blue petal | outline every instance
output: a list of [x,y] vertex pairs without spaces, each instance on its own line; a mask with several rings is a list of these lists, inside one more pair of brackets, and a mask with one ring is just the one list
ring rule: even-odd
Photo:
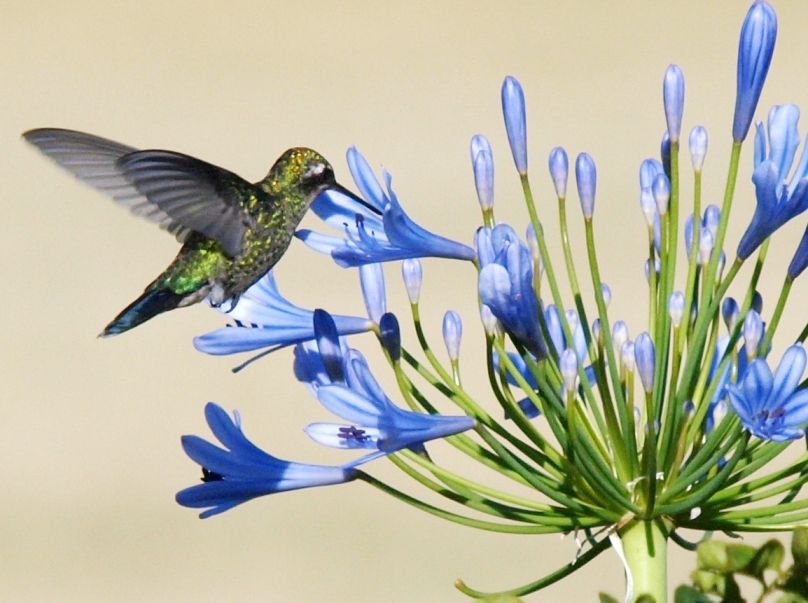
[[752,408],[763,408],[767,401],[771,392],[773,384],[773,377],[771,371],[764,360],[757,359],[750,364],[745,375],[741,385],[743,395],[746,399]]
[[770,407],[775,408],[781,406],[785,399],[793,393],[799,383],[805,369],[806,363],[806,354],[803,348],[799,345],[792,345],[784,354],[774,376],[774,380],[770,398]]

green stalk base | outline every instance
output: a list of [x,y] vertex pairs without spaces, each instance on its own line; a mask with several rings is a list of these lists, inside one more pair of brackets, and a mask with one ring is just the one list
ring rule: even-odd
[[620,532],[620,535],[629,569],[633,578],[634,591],[630,602],[634,603],[641,600],[643,596],[652,597],[655,603],[667,603],[667,532],[661,522],[653,521],[638,521]]

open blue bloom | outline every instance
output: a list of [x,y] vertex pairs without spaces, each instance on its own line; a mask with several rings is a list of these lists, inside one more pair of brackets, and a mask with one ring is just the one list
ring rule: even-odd
[[[214,355],[225,355],[265,348],[282,347],[315,338],[312,323],[313,312],[294,305],[279,292],[274,277],[270,272],[247,290],[240,298],[234,309],[224,314],[234,320],[234,324],[194,338],[194,345],[197,350]],[[338,331],[343,335],[360,333],[373,329],[373,321],[366,318],[347,316],[334,316]]]
[[736,101],[733,124],[733,139],[737,142],[743,141],[746,137],[753,118],[772,58],[777,34],[777,19],[773,8],[765,1],[757,0],[751,6],[745,18],[740,35],[737,68],[737,80]]
[[768,150],[762,126],[758,126],[756,136],[755,170],[753,176],[757,203],[753,217],[738,246],[738,256],[742,259],[747,257],[768,237],[782,225],[808,208],[808,154],[805,150],[790,179],[789,175],[799,143],[797,128],[799,109],[793,105],[774,106],[768,115]]
[[800,345],[792,345],[784,354],[774,375],[764,360],[758,359],[751,362],[742,380],[737,384],[727,386],[731,404],[746,429],[758,438],[775,441],[784,441],[798,438],[803,435],[808,418],[808,389],[797,390],[806,365],[806,353]]
[[493,229],[483,228],[478,231],[477,240],[477,252],[481,269],[479,274],[478,289],[482,303],[488,306],[507,332],[523,344],[535,357],[542,357],[546,354],[538,320],[539,306],[533,287],[532,257],[527,245],[519,240],[512,228],[506,225],[499,225]]
[[341,193],[331,190],[320,194],[312,204],[312,210],[327,223],[344,232],[344,237],[320,234],[309,230],[299,230],[294,234],[310,247],[320,252],[330,254],[339,266],[350,267],[373,263],[420,257],[438,257],[467,260],[474,259],[473,249],[465,245],[434,234],[416,224],[404,211],[391,187],[391,177],[385,170],[384,175],[386,191],[381,187],[366,160],[355,148],[350,148],[347,153],[349,167],[353,178],[368,206],[378,209],[377,214]]
[[242,432],[238,415],[233,420],[220,406],[209,402],[205,409],[206,420],[213,433],[225,448],[220,448],[197,436],[187,435],[182,437],[182,445],[187,455],[203,468],[203,483],[185,489],[177,493],[176,501],[186,507],[207,509],[200,514],[201,519],[213,516],[257,497],[291,490],[342,483],[356,479],[356,470],[349,466],[328,466],[300,463],[283,460],[266,453],[253,444]]
[[[373,376],[365,359],[357,350],[349,348],[343,343],[335,347],[336,328],[330,324],[327,313],[319,311],[314,324],[318,336],[316,340],[298,344],[295,350],[295,374],[299,380],[305,382],[323,406],[350,424],[316,423],[306,428],[307,434],[320,444],[343,449],[369,449],[375,451],[351,463],[354,466],[404,448],[420,449],[426,441],[453,435],[474,427],[474,419],[467,416],[450,416],[422,414],[399,408],[389,399]],[[339,371],[330,368],[337,362],[342,366]]]

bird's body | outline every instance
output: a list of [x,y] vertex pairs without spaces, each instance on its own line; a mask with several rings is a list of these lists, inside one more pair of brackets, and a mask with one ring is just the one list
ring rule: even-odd
[[275,265],[288,248],[295,230],[314,199],[324,190],[333,189],[354,196],[335,182],[331,165],[315,151],[305,148],[290,148],[277,160],[263,180],[253,184],[226,170],[186,155],[167,151],[141,151],[101,138],[71,130],[41,129],[25,133],[24,137],[48,156],[82,180],[107,193],[137,214],[149,218],[176,235],[183,245],[173,262],[145,290],[142,295],[120,313],[102,332],[103,337],[126,331],[160,313],[207,299],[213,304],[236,303],[240,295]]

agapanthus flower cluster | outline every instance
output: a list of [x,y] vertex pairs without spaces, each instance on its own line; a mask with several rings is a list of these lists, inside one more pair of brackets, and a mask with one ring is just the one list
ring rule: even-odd
[[[578,556],[552,575],[507,592],[517,595],[533,592],[569,574],[611,546],[626,560],[634,595],[665,601],[664,553],[668,540],[688,546],[681,529],[730,532],[791,530],[808,522],[808,500],[798,494],[808,478],[808,454],[775,471],[766,466],[808,427],[808,388],[804,379],[808,325],[799,335],[777,332],[793,282],[808,264],[808,229],[788,268],[765,263],[770,240],[780,227],[808,208],[808,151],[795,161],[800,143],[797,106],[780,104],[769,111],[766,125],[755,124],[753,181],[737,181],[741,150],[754,118],[773,52],[778,24],[772,7],[760,0],[750,7],[741,29],[731,153],[724,197],[720,205],[702,203],[702,182],[708,151],[708,130],[697,124],[686,137],[695,186],[686,192],[681,185],[685,75],[677,65],[666,68],[662,89],[665,129],[660,155],[639,161],[638,236],[647,238],[647,257],[638,258],[636,269],[647,274],[645,291],[613,291],[602,279],[596,233],[597,172],[595,159],[583,151],[571,162],[562,146],[551,148],[547,166],[557,199],[534,199],[529,171],[525,93],[517,78],[506,76],[500,92],[507,138],[525,199],[526,223],[514,226],[496,220],[494,150],[483,134],[471,138],[471,165],[482,221],[465,244],[429,231],[410,219],[384,171],[382,185],[363,156],[351,147],[347,162],[364,205],[337,192],[323,193],[312,210],[339,234],[299,231],[298,238],[342,267],[358,267],[367,318],[301,308],[281,296],[271,273],[245,293],[227,315],[231,325],[195,339],[196,348],[211,354],[259,353],[294,345],[293,374],[338,422],[317,422],[304,429],[314,442],[354,454],[329,466],[281,460],[257,448],[242,432],[240,419],[211,404],[205,410],[209,426],[224,449],[193,435],[182,439],[187,454],[202,467],[204,481],[177,494],[179,504],[204,509],[203,518],[263,495],[360,480],[438,517],[480,529],[525,534],[581,532],[584,536]],[[462,316],[450,309],[444,314],[442,335],[449,363],[442,362],[421,325],[420,293],[429,283],[421,258],[470,263],[476,270],[479,317],[486,337],[481,357],[464,356]],[[567,191],[572,169],[584,225],[585,267],[576,259],[568,227]],[[479,461],[480,472],[468,475],[429,453],[429,442],[443,437],[457,453]],[[403,308],[386,299],[381,263],[399,261],[408,299]],[[386,459],[415,480],[407,493],[372,475],[374,463]],[[647,300],[647,312],[620,318],[609,312],[612,295]],[[762,271],[782,273],[783,285],[765,311],[757,288]],[[353,336],[373,332],[383,352],[372,362],[351,346]],[[465,371],[487,372],[491,389],[482,395],[466,390],[462,378]],[[731,218],[748,224],[734,254],[726,236]],[[387,394],[373,375],[388,367],[400,391]],[[544,233],[555,223],[555,204],[561,251],[552,255]],[[413,321],[416,341],[402,341],[399,324],[407,315]],[[423,501],[416,490],[422,487],[445,498],[445,507]],[[736,190],[755,194],[756,207],[735,206]],[[509,482],[513,488],[486,485],[488,473]],[[459,588],[475,598],[485,594],[458,583]]]

